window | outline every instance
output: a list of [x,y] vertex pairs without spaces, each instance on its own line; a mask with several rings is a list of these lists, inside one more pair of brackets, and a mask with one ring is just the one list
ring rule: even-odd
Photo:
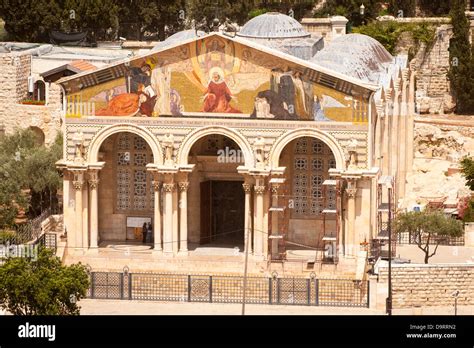
[[120,211],[145,211],[153,209],[153,198],[152,175],[146,169],[146,165],[153,162],[153,156],[151,150],[143,138],[129,133],[120,133],[116,142],[116,155],[117,191],[116,208]]
[[[334,187],[324,187],[323,182],[329,178],[328,170],[337,166],[331,150],[326,144],[317,139],[307,138],[302,138],[296,141],[293,152],[294,156],[292,191],[295,204],[292,215],[296,218],[313,218],[321,214],[325,207],[332,209],[336,206],[336,193]],[[327,197],[323,197],[326,192]]]

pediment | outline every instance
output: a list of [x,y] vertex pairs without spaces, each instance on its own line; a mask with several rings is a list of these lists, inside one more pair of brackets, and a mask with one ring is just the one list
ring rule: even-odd
[[68,117],[95,116],[149,116],[182,116],[271,118],[293,120],[302,119],[307,120],[328,121],[363,122],[367,117],[362,106],[376,88],[361,81],[320,67],[315,64],[240,37],[232,37],[219,33],[211,33],[204,36],[172,44],[151,52],[89,72],[62,79],[58,82],[63,85],[68,96],[68,104],[82,102],[80,113],[73,104]]

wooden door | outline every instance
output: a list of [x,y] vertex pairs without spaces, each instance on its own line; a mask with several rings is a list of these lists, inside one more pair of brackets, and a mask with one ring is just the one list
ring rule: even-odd
[[211,241],[211,202],[212,188],[211,181],[205,181],[200,184],[200,244],[204,244],[212,242]]

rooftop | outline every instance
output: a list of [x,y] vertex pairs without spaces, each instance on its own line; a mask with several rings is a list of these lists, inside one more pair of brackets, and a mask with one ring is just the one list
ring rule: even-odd
[[280,38],[301,38],[310,37],[310,35],[297,20],[289,16],[276,12],[269,12],[253,18],[245,24],[237,34],[238,36],[248,38],[276,39]]

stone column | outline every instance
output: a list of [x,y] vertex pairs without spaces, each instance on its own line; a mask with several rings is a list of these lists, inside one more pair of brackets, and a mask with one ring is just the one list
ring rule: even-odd
[[390,126],[393,116],[391,106],[392,108],[392,100],[391,95],[393,90],[389,88],[385,92],[385,101],[384,124],[383,134],[382,149],[383,147],[382,154],[383,157],[382,162],[382,171],[384,175],[390,175],[390,153],[391,145],[390,147],[391,140],[391,136],[390,132],[392,128]]
[[173,192],[175,189],[175,183],[164,183],[163,186],[165,198],[164,205],[164,214],[163,221],[164,219],[163,234],[163,249],[164,253],[169,255],[173,253]]
[[414,126],[415,104],[415,73],[413,72],[414,66],[411,71],[409,86],[408,101],[408,110],[406,130],[407,135],[406,154],[406,165],[407,173],[412,173],[413,166],[414,152]]
[[[271,214],[271,222],[272,220],[271,229],[271,234],[272,236],[279,235],[279,222],[278,220],[279,216],[279,212],[277,211],[272,211]],[[271,206],[274,207],[278,207],[278,193],[279,185],[277,184],[272,184],[271,189],[272,198],[271,199]],[[276,239],[272,239],[271,244],[271,256],[272,258],[277,257],[279,252],[278,247],[279,239],[274,238]]]
[[256,218],[254,236],[254,255],[260,257],[264,255],[264,249],[263,251],[264,243],[264,238],[267,238],[267,236],[264,232],[264,199],[265,185],[255,185],[256,205]]
[[75,230],[75,241],[74,246],[76,249],[82,247],[83,221],[82,208],[83,210],[82,198],[83,192],[82,194],[83,184],[84,184],[82,174],[76,174],[74,180],[73,185],[75,189]]
[[188,227],[187,216],[188,212],[187,210],[188,206],[187,201],[187,193],[189,185],[189,182],[185,181],[179,183],[179,188],[180,194],[179,201],[180,233],[180,239],[179,252],[184,254],[188,254],[187,242],[188,244]]
[[405,192],[406,176],[406,165],[407,137],[407,104],[408,82],[408,69],[404,69],[402,73],[403,82],[402,85],[402,99],[400,113],[400,122],[399,126],[400,130],[399,135],[399,141],[398,164],[398,183],[397,187],[398,193],[398,197],[404,197]]
[[97,251],[98,245],[98,183],[99,185],[98,172],[94,171],[90,173],[89,182],[90,193],[91,197],[90,208],[90,248],[93,251]]
[[161,223],[160,200],[161,202],[160,195],[161,183],[157,180],[152,182],[154,193],[154,229],[154,252],[159,253],[163,252],[162,251],[161,228]]
[[[356,203],[356,195],[357,193],[356,182],[351,180],[352,181],[348,181],[348,186],[346,189],[346,193],[348,198],[347,209],[347,221],[346,244],[346,250],[345,255],[349,255],[355,257],[358,253],[358,237],[356,236],[355,229]],[[350,250],[347,250],[348,245]]]
[[172,210],[173,218],[172,232],[173,238],[172,236],[173,255],[177,255],[179,248],[179,227],[178,222],[179,224],[178,215],[178,193],[177,186],[175,183],[174,189],[172,193],[172,202],[173,206]]
[[246,251],[248,247],[248,254],[252,253],[251,230],[252,215],[251,208],[251,193],[252,185],[249,183],[245,183],[242,185],[245,193],[245,206],[244,215],[245,213],[244,220],[244,235],[245,245],[244,247]]
[[400,105],[399,104],[399,100],[400,90],[395,90],[395,96],[393,100],[393,108],[392,123],[392,127],[390,136],[391,140],[390,148],[391,146],[390,157],[390,171],[389,175],[397,176],[398,172],[398,144],[399,138],[398,140],[399,134],[399,109]]

